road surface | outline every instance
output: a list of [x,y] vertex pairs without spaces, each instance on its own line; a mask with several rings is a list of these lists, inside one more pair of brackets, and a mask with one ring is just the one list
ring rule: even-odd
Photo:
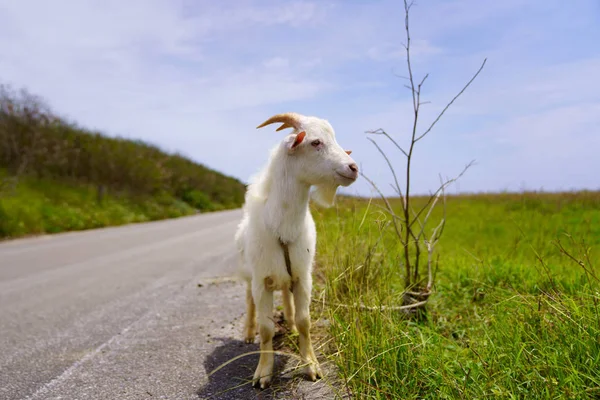
[[[241,215],[240,209],[171,220],[0,242],[0,399],[176,399],[333,398],[326,383],[314,384],[303,379],[299,371],[279,378],[274,389],[261,393],[246,383],[251,378],[258,356],[251,355],[240,358],[208,377],[209,372],[237,355],[258,350],[258,343],[247,345],[240,340],[244,302],[243,284],[233,278],[237,267],[234,250],[233,235]],[[278,356],[280,372],[288,368],[295,361]]]

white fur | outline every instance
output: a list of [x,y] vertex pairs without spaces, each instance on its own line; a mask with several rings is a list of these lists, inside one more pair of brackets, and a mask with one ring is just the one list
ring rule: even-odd
[[[319,118],[296,115],[299,121],[298,128],[272,149],[268,163],[252,181],[247,190],[243,210],[243,216],[235,236],[235,240],[240,257],[243,277],[248,281],[247,298],[247,312],[245,332],[247,342],[252,342],[256,333],[255,308],[258,315],[258,328],[261,339],[261,350],[271,351],[274,328],[272,318],[274,290],[283,290],[285,318],[291,329],[298,327],[301,356],[307,364],[307,374],[313,381],[321,374],[309,337],[310,322],[309,309],[312,286],[312,269],[316,244],[316,233],[315,224],[309,209],[310,188],[314,185],[313,199],[324,206],[332,206],[338,185],[347,186],[356,180],[358,170],[354,161],[336,142],[334,130],[328,122]],[[273,367],[273,353],[262,353],[254,377],[254,382],[263,388],[269,385]],[[279,238],[288,243],[292,274],[291,279],[286,269],[283,251],[279,243]],[[302,131],[306,132],[304,139],[296,148],[292,146],[298,134]],[[316,140],[320,140],[322,144],[316,147],[312,144]],[[291,284],[294,293],[288,292]]]

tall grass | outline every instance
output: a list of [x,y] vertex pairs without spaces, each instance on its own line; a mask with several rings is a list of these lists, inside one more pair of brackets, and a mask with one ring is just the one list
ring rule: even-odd
[[[600,192],[555,194],[534,193],[458,196],[448,197],[446,230],[440,242],[436,287],[423,320],[409,320],[401,313],[389,309],[367,310],[352,306],[357,303],[373,306],[402,304],[403,270],[400,264],[401,252],[386,224],[387,216],[372,203],[346,198],[333,210],[315,210],[320,235],[318,261],[326,282],[325,294],[335,345],[334,359],[349,387],[360,398],[557,398],[600,398],[600,286],[593,262],[598,259],[600,238]],[[574,258],[561,253],[560,245]]]

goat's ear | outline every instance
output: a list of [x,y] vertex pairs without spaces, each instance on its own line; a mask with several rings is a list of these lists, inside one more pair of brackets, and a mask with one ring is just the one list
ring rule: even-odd
[[289,144],[288,152],[293,152],[296,148],[296,147],[300,145],[304,139],[306,135],[306,131],[302,131],[296,135],[294,142],[290,145]]
[[352,152],[352,150],[345,150],[346,154],[350,155]]

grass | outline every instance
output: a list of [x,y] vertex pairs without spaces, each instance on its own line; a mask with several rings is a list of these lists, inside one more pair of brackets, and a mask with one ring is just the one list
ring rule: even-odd
[[[335,209],[313,209],[319,232],[318,261],[325,285],[322,293],[315,293],[315,298],[325,297],[334,343],[330,357],[338,366],[349,390],[359,398],[447,399],[518,398],[600,398],[600,283],[592,274],[594,260],[598,260],[600,237],[600,192],[553,194],[538,193],[454,196],[448,199],[446,229],[438,247],[439,260],[435,289],[423,320],[409,320],[397,311],[365,311],[348,305],[362,303],[371,306],[402,304],[403,276],[399,247],[390,229],[385,227],[387,216],[372,201],[342,198]],[[558,240],[561,244],[583,267],[560,251]]]
[[[100,203],[97,198],[97,190],[95,186],[76,183],[69,184],[58,180],[27,177],[21,177],[15,187],[4,192],[0,199],[0,238],[9,238],[35,234],[71,231],[178,217],[195,213],[196,209],[186,203],[167,194],[159,196],[134,196],[125,192],[118,194],[106,194]],[[0,170],[0,180],[2,175]]]

